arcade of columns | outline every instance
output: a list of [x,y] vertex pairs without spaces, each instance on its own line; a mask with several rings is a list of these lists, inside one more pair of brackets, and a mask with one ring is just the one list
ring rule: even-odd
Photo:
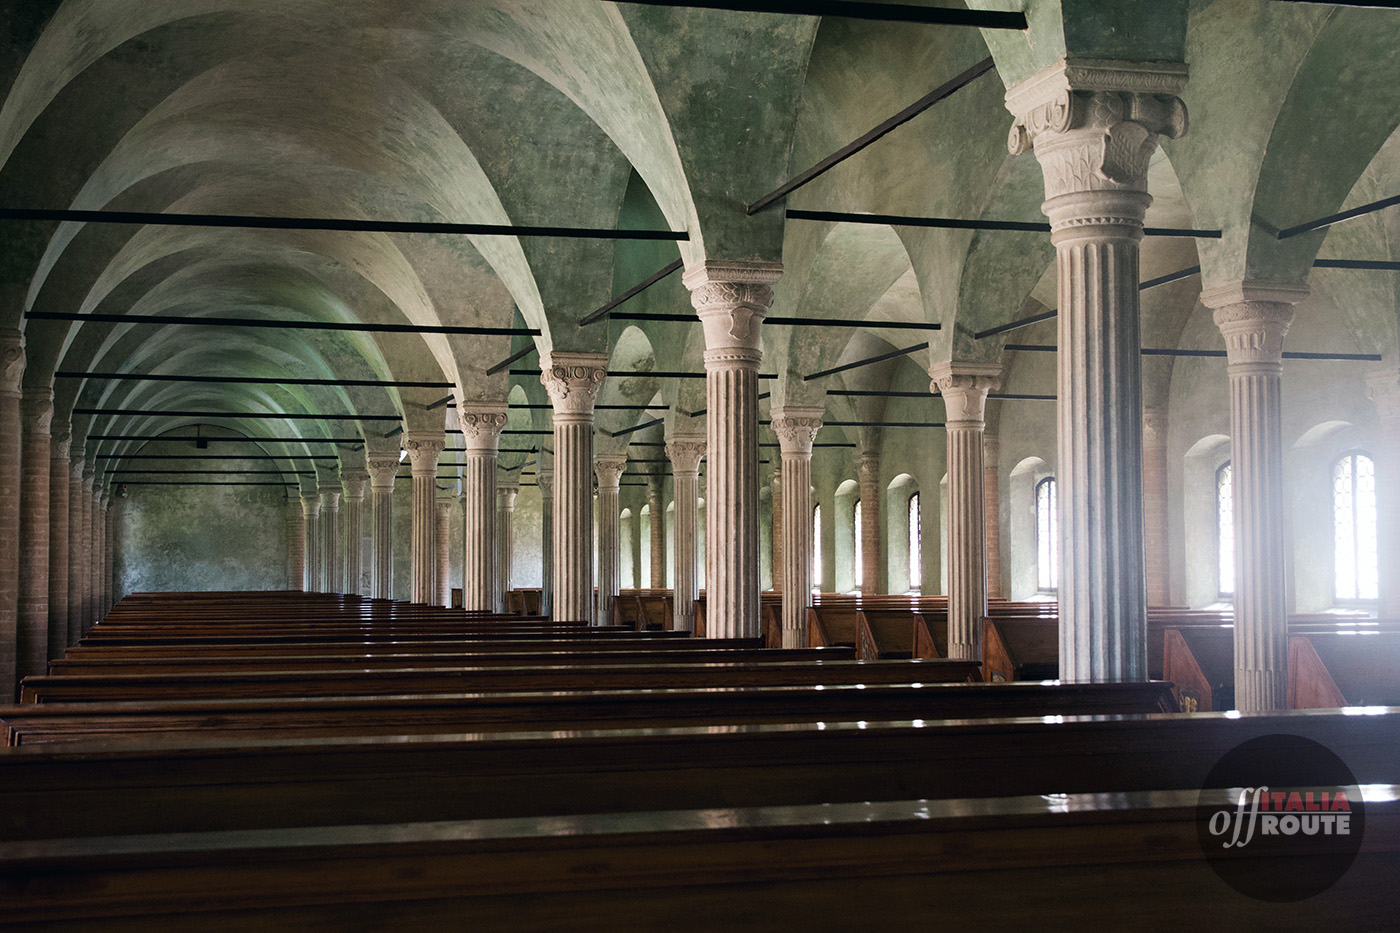
[[[1103,681],[1146,678],[1146,605],[1166,599],[1166,413],[1143,408],[1139,356],[1138,255],[1148,197],[1146,171],[1159,137],[1185,133],[1185,66],[1063,62],[1008,91],[1013,152],[1032,150],[1041,166],[1058,267],[1058,395],[1061,669],[1065,679]],[[0,536],[0,691],[12,694],[19,677],[39,672],[112,604],[114,535],[109,490],[63,425],[52,427],[52,389],[25,385],[22,336],[0,333],[0,527],[20,530]],[[665,444],[675,478],[674,556],[677,628],[690,630],[697,581],[699,462],[706,458],[708,627],[714,638],[759,635],[758,378],[762,323],[781,269],[773,264],[709,261],[691,266],[683,277],[705,332],[707,433],[672,433]],[[1286,611],[1280,399],[1282,346],[1300,291],[1244,281],[1203,293],[1227,346],[1237,535],[1236,700],[1244,711],[1285,706]],[[360,590],[362,509],[368,486],[369,595],[431,603],[446,599],[447,508],[434,483],[443,434],[409,432],[402,443],[412,470],[411,592],[391,593],[392,492],[400,451],[373,452],[289,504],[288,588],[340,592]],[[542,382],[553,405],[553,463],[538,473],[545,504],[545,601],[557,619],[606,620],[619,582],[618,480],[626,461],[617,455],[594,456],[594,405],[608,365],[604,354],[553,351],[542,354]],[[999,588],[997,443],[984,432],[984,403],[1000,376],[994,363],[956,360],[932,367],[930,388],[947,401],[950,651],[956,658],[978,655],[978,621]],[[458,422],[466,441],[461,494],[465,609],[498,610],[508,587],[514,489],[497,481],[497,454],[506,405],[458,399]],[[789,407],[773,412],[783,462],[774,486],[774,585],[783,592],[782,644],[802,645],[811,587],[811,451],[823,409]],[[864,577],[867,593],[880,591],[880,479],[878,454],[867,452],[859,462]],[[1379,468],[1400,473],[1400,376],[1390,371],[1371,379],[1385,437]],[[1400,547],[1400,481],[1380,484],[1384,554]],[[662,583],[666,549],[659,485],[651,496],[652,585]],[[595,476],[600,516],[596,577],[592,541]],[[1400,614],[1400,592],[1384,592],[1383,613]]]

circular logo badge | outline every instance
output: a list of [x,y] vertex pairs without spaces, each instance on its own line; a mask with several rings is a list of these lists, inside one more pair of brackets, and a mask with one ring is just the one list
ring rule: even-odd
[[1335,753],[1311,739],[1276,733],[1246,741],[1228,752],[1212,769],[1198,798],[1197,821],[1199,841],[1208,862],[1220,878],[1243,895],[1267,902],[1292,902],[1315,896],[1336,883],[1350,867],[1359,851],[1365,824],[1365,809],[1354,775]]

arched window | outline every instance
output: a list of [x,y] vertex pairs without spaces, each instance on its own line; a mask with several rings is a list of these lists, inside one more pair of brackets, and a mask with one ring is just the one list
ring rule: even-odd
[[863,549],[861,524],[862,516],[861,502],[856,500],[853,511],[854,555],[854,586],[857,591],[863,591]]
[[910,592],[918,593],[922,586],[922,568],[920,495],[916,492],[910,496],[908,503],[908,558],[909,586]]
[[1235,562],[1232,485],[1232,470],[1230,462],[1226,462],[1216,473],[1217,545],[1219,595],[1224,596],[1233,596],[1235,588]]
[[1037,571],[1038,590],[1050,592],[1057,590],[1058,537],[1057,532],[1056,483],[1053,477],[1046,477],[1035,486],[1036,518]]
[[1374,463],[1367,454],[1352,451],[1333,464],[1333,501],[1335,541],[1335,593],[1338,600],[1373,600],[1378,598],[1377,508]]
[[815,505],[813,511],[813,520],[812,524],[813,532],[812,584],[811,588],[813,593],[820,593],[824,575],[822,545],[822,534],[821,511],[820,505]]

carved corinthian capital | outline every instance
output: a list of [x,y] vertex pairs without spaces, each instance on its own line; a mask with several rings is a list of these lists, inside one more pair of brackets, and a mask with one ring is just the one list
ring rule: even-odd
[[815,438],[822,425],[823,408],[813,408],[786,407],[774,412],[771,424],[773,430],[778,437],[781,451],[785,455],[792,454],[810,456]]
[[508,420],[506,403],[474,401],[469,402],[458,400],[457,416],[459,427],[464,437],[465,447],[468,451],[479,453],[495,453],[498,449],[500,435]]
[[342,468],[340,475],[342,485],[343,497],[347,502],[354,501],[363,501],[366,483],[369,479],[369,474],[364,470],[353,468],[348,469]]
[[1281,365],[1284,339],[1293,318],[1293,305],[1307,295],[1306,289],[1245,283],[1214,287],[1204,290],[1201,295],[1202,303],[1214,309],[1214,319],[1225,341],[1229,366]]
[[1063,60],[1008,90],[1005,103],[1015,118],[1008,145],[1014,155],[1033,148],[1044,172],[1047,199],[1070,193],[1127,189],[1145,192],[1147,167],[1161,134],[1174,139],[1186,133],[1188,113],[1180,97],[1187,81],[1187,68],[1184,64],[1072,60]]
[[72,434],[65,426],[60,432],[52,436],[50,450],[51,460],[65,460],[69,459]]
[[415,433],[404,436],[403,448],[407,450],[413,475],[435,475],[439,456],[446,446],[445,439],[440,433],[422,434]]
[[608,455],[595,457],[594,467],[598,482],[600,488],[617,488],[619,484],[621,475],[625,471],[627,460],[625,456]]
[[400,462],[396,453],[371,454],[366,457],[366,470],[368,471],[371,489],[392,490],[396,473]]
[[674,474],[693,474],[698,473],[700,461],[705,457],[707,439],[705,434],[676,434],[666,440],[666,454],[671,461]]
[[985,417],[985,403],[988,393],[999,386],[1001,378],[1001,368],[999,364],[989,364],[958,362],[938,364],[930,369],[931,391],[944,397],[947,423],[951,426],[962,425],[982,425]]
[[16,397],[20,396],[25,363],[25,356],[23,348],[23,337],[19,329],[0,329],[0,394]]
[[556,419],[591,420],[597,394],[606,376],[607,354],[555,351],[543,354],[541,381],[550,397]]
[[691,299],[704,328],[707,352],[734,351],[756,353],[761,350],[759,327],[773,300],[772,286],[782,274],[780,264],[755,262],[750,263],[709,261],[685,271],[683,278],[684,283],[691,293]]

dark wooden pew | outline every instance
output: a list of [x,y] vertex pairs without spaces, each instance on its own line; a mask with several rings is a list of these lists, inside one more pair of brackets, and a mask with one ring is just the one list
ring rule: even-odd
[[861,609],[857,611],[857,631],[858,655],[862,660],[901,659],[921,657],[941,657],[941,653],[926,655],[918,653],[917,626],[922,617],[918,613],[896,610]]
[[41,676],[25,678],[21,688],[21,703],[95,702],[178,698],[351,696],[364,695],[681,687],[733,687],[855,683],[964,682],[978,675],[976,662],[939,659],[873,663],[856,661],[707,663],[636,665],[581,663],[573,665],[418,669],[250,672],[144,675]]
[[764,647],[759,639],[711,639],[697,640],[660,633],[632,633],[631,636],[611,634],[604,638],[512,638],[466,637],[416,640],[343,641],[289,640],[229,644],[196,642],[171,645],[122,645],[76,646],[67,650],[65,657],[73,660],[131,658],[172,658],[210,656],[231,657],[277,657],[310,653],[331,654],[352,652],[358,655],[396,654],[430,654],[466,650],[473,653],[565,650],[578,653],[607,653],[633,650],[644,651],[715,649],[750,649]]
[[818,606],[814,605],[807,610],[807,644],[815,646],[842,646],[857,647],[859,642],[858,610],[853,605],[840,607]]
[[1342,634],[1335,632],[1318,632],[1310,635],[1295,635],[1289,638],[1289,706],[1293,709],[1357,706],[1374,706],[1400,703],[1400,633]]
[[[1196,838],[1196,792],[1179,790],[1130,795],[896,801],[772,808],[753,807],[518,820],[284,829],[121,839],[61,839],[0,845],[0,894],[6,922],[31,930],[163,930],[372,929],[575,930],[596,933],[621,929],[834,930],[914,928],[926,924],[933,904],[940,923],[966,928],[1016,929],[1033,916],[1036,929],[1273,929],[1387,929],[1400,911],[1400,812],[1393,792],[1367,806],[1366,851],[1331,890],[1297,903],[1268,903],[1239,895],[1213,875]],[[1303,877],[1333,848],[1330,837],[1318,837],[1273,860],[1244,852],[1251,879]],[[1228,809],[1226,792],[1216,791],[1205,800]]]
[[1300,748],[1271,771],[1271,783],[1326,784],[1300,738],[1321,742],[1346,761],[1360,783],[1377,783],[1400,772],[1400,710],[1381,715],[1351,717],[1332,710],[1276,714],[951,720],[887,723],[865,721],[435,736],[235,741],[195,746],[70,747],[59,745],[0,749],[0,839],[29,839],[367,823],[384,823],[738,806],[795,805],[902,799],[1114,792],[1164,788],[1197,790],[1223,754],[1251,737],[1280,734]]
[[554,691],[549,693],[412,695],[379,697],[207,700],[172,699],[159,701],[27,705],[0,708],[0,734],[8,745],[156,738],[163,742],[207,742],[217,738],[344,736],[665,727],[681,725],[744,725],[786,722],[946,719],[1062,715],[1120,715],[1176,711],[1168,683],[1104,684],[917,684],[823,685],[819,687],[751,687],[738,691],[726,688]]

